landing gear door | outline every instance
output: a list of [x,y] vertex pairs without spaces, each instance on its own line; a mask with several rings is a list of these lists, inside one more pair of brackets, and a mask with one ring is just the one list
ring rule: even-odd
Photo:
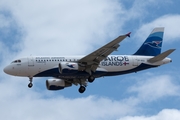
[[34,66],[34,61],[33,57],[28,57],[28,66]]

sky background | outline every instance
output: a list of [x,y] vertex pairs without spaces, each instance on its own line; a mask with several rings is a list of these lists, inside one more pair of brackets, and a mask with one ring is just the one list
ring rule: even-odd
[[[74,119],[85,120],[166,120],[179,120],[180,116],[180,66],[179,62],[180,58],[180,52],[179,48],[180,42],[180,0],[135,0],[75,0],[55,0],[51,1],[47,0],[15,0],[0,0],[0,65],[0,119],[11,120],[18,120],[22,119],[27,120],[46,120],[59,119],[70,120]],[[131,37],[124,40],[118,50],[115,54],[132,54],[138,49],[154,27],[165,27],[164,40],[162,50],[163,51],[173,48],[177,50],[168,57],[172,58],[173,62],[160,67],[147,70],[136,73],[118,76],[101,78],[96,79],[93,83],[89,83],[85,93],[81,94],[77,91],[79,87],[75,86],[58,91],[50,91],[46,90],[45,83],[46,78],[34,78],[34,86],[30,90],[27,86],[29,82],[29,78],[16,77],[7,75],[3,72],[3,68],[15,59],[26,56],[35,55],[55,56],[74,55],[85,55],[95,50],[110,41],[121,35],[132,31]]]

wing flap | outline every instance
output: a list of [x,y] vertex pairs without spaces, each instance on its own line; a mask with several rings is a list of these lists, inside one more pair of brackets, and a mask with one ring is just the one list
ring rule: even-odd
[[120,45],[119,44],[120,42],[124,40],[127,36],[130,37],[130,33],[124,35],[122,35],[117,38],[114,40],[108,43],[102,47],[93,52],[79,60],[78,62],[80,66],[83,66],[78,69],[80,70],[84,70],[88,72],[90,75],[92,70],[94,72],[95,72],[100,62],[104,59],[110,54],[114,51],[117,50]]
[[114,40],[110,42],[102,47],[93,52],[79,60],[78,62],[80,63],[87,62],[87,63],[96,59],[96,61],[98,56],[98,60],[101,61],[114,51],[118,49],[117,48],[121,45],[118,44],[128,36],[131,34],[129,32],[128,34],[120,36]]
[[90,72],[93,71],[95,72],[100,62],[104,59],[110,54],[114,51],[117,50],[120,45],[118,44],[122,41],[127,37],[130,37],[130,33],[124,35],[122,35],[117,38],[114,40],[108,43],[102,47],[93,52],[79,60],[78,62],[80,66],[83,66],[78,70],[84,70],[88,72],[88,73],[92,73]]

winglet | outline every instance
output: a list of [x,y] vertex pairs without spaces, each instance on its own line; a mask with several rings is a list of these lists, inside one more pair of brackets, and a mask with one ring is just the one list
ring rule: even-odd
[[130,37],[131,32],[130,32],[125,35],[129,37]]

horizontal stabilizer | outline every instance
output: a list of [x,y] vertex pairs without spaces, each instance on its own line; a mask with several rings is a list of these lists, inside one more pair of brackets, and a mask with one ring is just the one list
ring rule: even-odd
[[166,51],[148,60],[148,62],[153,63],[157,62],[162,60],[172,53],[175,49],[170,49]]

